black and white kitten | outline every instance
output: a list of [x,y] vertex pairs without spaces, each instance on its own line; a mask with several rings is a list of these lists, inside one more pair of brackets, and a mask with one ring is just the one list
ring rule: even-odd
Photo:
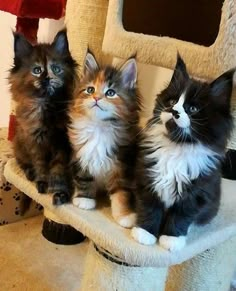
[[141,139],[141,145],[137,178],[137,226],[132,229],[132,236],[140,243],[148,245],[154,244],[159,236],[159,244],[170,251],[175,251],[184,247],[189,228],[192,223],[201,224],[208,223],[217,213],[220,204],[221,188],[221,175],[220,170],[221,162],[225,155],[226,144],[232,128],[232,117],[230,111],[230,102],[232,90],[234,69],[226,72],[211,83],[201,82],[189,77],[183,60],[178,56],[176,67],[169,85],[157,98],[153,115],[143,132]]

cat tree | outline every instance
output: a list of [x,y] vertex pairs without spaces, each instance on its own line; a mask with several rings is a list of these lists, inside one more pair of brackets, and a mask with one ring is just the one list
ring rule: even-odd
[[[51,202],[51,196],[38,194],[34,185],[25,179],[24,175],[17,165],[14,159],[8,161],[4,172],[7,180],[15,185],[22,191],[44,206],[48,217],[57,222],[71,225],[88,237],[91,241],[85,268],[82,290],[110,290],[149,290],[200,291],[204,290],[213,291],[224,291],[228,290],[236,260],[236,209],[235,181],[223,180],[223,191],[221,208],[217,217],[207,226],[200,228],[194,227],[189,235],[186,247],[181,251],[174,253],[170,253],[157,246],[144,246],[137,243],[130,237],[130,231],[122,228],[113,221],[110,212],[110,208],[105,206],[93,211],[87,211],[78,209],[72,205],[63,205],[59,207],[54,207]],[[104,52],[117,57],[126,58],[137,52],[137,60],[143,63],[153,64],[170,68],[174,67],[177,49],[186,62],[191,74],[203,78],[211,79],[236,64],[235,58],[236,34],[235,26],[236,22],[236,4],[234,0],[225,0],[223,7],[219,34],[214,44],[208,48],[171,38],[143,35],[125,31],[122,25],[122,14],[123,0],[67,0],[66,21],[71,52],[79,64],[83,64],[88,45],[96,56],[101,57]],[[228,147],[235,148],[234,136]]]

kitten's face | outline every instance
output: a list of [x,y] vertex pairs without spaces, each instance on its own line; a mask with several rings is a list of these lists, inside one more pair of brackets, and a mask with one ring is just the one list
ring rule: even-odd
[[85,116],[94,120],[106,120],[121,119],[126,120],[130,113],[132,116],[132,111],[137,110],[137,97],[135,93],[135,89],[137,74],[136,64],[134,59],[129,59],[119,71],[112,67],[105,67],[100,69],[93,55],[88,53],[86,57],[84,77],[76,91],[75,96],[75,103],[72,109],[74,116],[80,117]]
[[201,142],[209,145],[216,144],[227,137],[231,128],[230,99],[232,92],[232,87],[233,71],[227,72],[211,83],[204,83],[190,78],[187,72],[183,60],[178,56],[177,64],[173,76],[169,85],[157,98],[154,112],[154,116],[151,122],[163,123],[163,132],[172,141],[179,143],[192,143]]
[[71,57],[69,52],[67,39],[65,31],[61,31],[57,35],[51,45],[45,44],[40,44],[33,47],[22,35],[16,34],[14,36],[14,51],[15,49],[14,67],[11,71],[12,75],[10,80],[14,82],[18,89],[28,93],[31,97],[38,97],[45,98],[53,96],[57,91],[70,82],[73,82],[73,76],[75,67],[75,63]]

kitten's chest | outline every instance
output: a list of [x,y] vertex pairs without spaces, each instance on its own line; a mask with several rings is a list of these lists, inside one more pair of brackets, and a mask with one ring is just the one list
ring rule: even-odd
[[147,170],[149,178],[151,178],[153,191],[157,194],[164,203],[167,208],[174,204],[175,200],[181,199],[182,195],[186,192],[186,186],[201,175],[207,175],[215,168],[218,161],[218,158],[216,154],[205,146],[198,144],[188,144],[180,145],[173,143],[166,137],[162,136],[161,139],[152,140],[152,144],[153,150],[151,154],[147,154],[145,158],[146,162],[153,162],[153,165]]
[[112,127],[106,126],[99,124],[89,123],[77,122],[79,123],[74,123],[73,128],[70,132],[70,138],[74,148],[75,152],[75,159],[79,161],[82,169],[88,171],[92,176],[97,177],[106,176],[108,172],[112,171],[114,167],[117,160],[116,158],[115,151],[118,145],[117,137]]
[[43,102],[26,102],[26,104],[20,105],[18,106],[17,111],[17,117],[18,121],[21,125],[25,127],[32,128],[39,127],[37,128],[45,127],[49,129],[53,127],[58,127],[58,128],[67,126],[66,125],[66,110],[58,110],[58,108],[51,108],[47,103],[42,101]]

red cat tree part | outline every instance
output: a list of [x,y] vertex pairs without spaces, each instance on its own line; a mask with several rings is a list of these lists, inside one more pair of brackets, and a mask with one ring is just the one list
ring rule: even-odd
[[[59,19],[64,16],[65,12],[66,0],[12,0],[8,1],[4,0],[0,0],[0,10],[13,14],[17,16],[16,27],[16,31],[21,33],[34,45],[37,41],[37,36],[39,20],[40,18],[44,18]],[[10,116],[8,137],[9,141],[13,139],[15,131],[15,124],[16,126],[15,116],[11,114]]]

